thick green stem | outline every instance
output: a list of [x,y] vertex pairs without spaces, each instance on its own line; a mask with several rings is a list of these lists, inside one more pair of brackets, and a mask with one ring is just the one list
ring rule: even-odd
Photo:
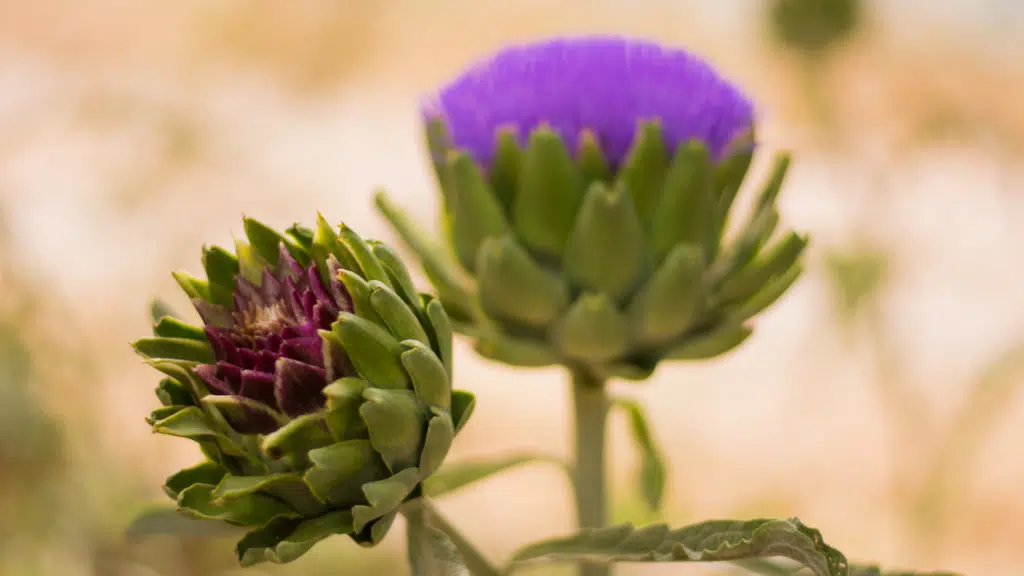
[[[583,370],[577,369],[572,371],[575,418],[575,492],[578,524],[580,528],[605,526],[607,522],[605,447],[606,443],[606,424],[609,407],[604,381]],[[585,564],[580,567],[580,576],[610,576],[611,566]]]
[[[501,571],[490,562],[476,546],[471,543],[457,528],[446,519],[428,498],[420,498],[405,505],[402,510],[409,523],[421,523],[426,524],[445,534],[461,555],[464,564],[472,576],[501,576]],[[410,553],[423,553],[420,551],[414,551],[410,547]]]

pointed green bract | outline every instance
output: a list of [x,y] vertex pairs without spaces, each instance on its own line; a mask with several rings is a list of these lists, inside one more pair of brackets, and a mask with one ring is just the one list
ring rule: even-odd
[[415,340],[406,340],[401,343],[406,350],[401,356],[402,363],[411,378],[414,390],[418,398],[429,405],[444,410],[450,410],[451,400],[451,387],[447,372],[442,362],[429,347]]
[[210,295],[212,302],[223,305],[232,305],[232,294],[235,284],[235,276],[239,271],[239,265],[237,257],[231,254],[222,248],[216,246],[203,249],[203,266],[209,281]]
[[255,252],[265,260],[272,266],[277,266],[280,256],[280,244],[287,243],[284,236],[262,223],[254,219],[246,217],[243,221],[245,234]]
[[338,320],[332,327],[361,377],[381,388],[404,389],[409,387],[408,376],[401,365],[400,356],[404,350],[396,339],[379,326],[354,314],[342,312]]
[[159,337],[165,338],[186,339],[201,341],[206,341],[206,335],[202,328],[191,325],[170,316],[164,316],[157,321],[153,329],[154,334]]
[[399,505],[407,498],[420,480],[418,470],[414,468],[408,468],[387,479],[365,484],[363,490],[369,505],[353,507],[354,529],[358,532],[371,521],[379,518]]
[[396,293],[382,283],[373,280],[370,285],[371,290],[370,302],[374,310],[381,318],[394,337],[398,340],[413,340],[421,342],[429,342],[429,338],[416,315]]
[[450,320],[442,304],[428,295],[423,295],[424,308],[432,333],[432,346],[437,350],[448,375],[449,381],[451,381],[453,372],[453,352],[452,348],[453,334],[453,328]]
[[[650,240],[655,261],[659,262],[678,244],[691,244],[706,247],[706,238],[715,216],[715,198],[712,186],[712,168],[706,146],[698,142],[691,142],[679,146],[668,169],[661,198],[652,214]],[[705,256],[709,257],[710,253],[706,251]]]
[[526,251],[513,240],[507,237],[500,239],[488,239],[481,248],[477,268],[479,276],[479,293],[481,304],[489,313],[530,326],[545,326],[567,306],[569,296],[568,289],[564,281],[535,262]]
[[[778,299],[800,274],[792,269],[799,261],[806,239],[783,228],[776,202],[790,163],[788,154],[780,154],[755,196],[749,218],[726,233],[726,225],[750,171],[755,145],[753,127],[732,139],[724,150],[702,141],[672,142],[656,118],[640,118],[627,155],[611,164],[603,153],[597,131],[585,128],[575,135],[560,135],[541,121],[520,148],[521,135],[507,127],[495,133],[495,152],[473,174],[477,188],[489,187],[512,231],[477,243],[475,262],[466,264],[471,276],[459,290],[450,289],[451,278],[438,271],[437,254],[387,202],[380,208],[421,257],[457,332],[471,336],[476,352],[490,359],[522,368],[560,364],[607,378],[647,379],[662,360],[722,355],[743,341],[741,326]],[[597,323],[582,301],[599,295],[608,302],[603,317],[614,329],[595,335],[586,333]],[[442,185],[448,207],[444,215],[451,251],[457,251],[451,181]],[[467,150],[453,150],[451,138],[431,137],[435,160],[467,154]],[[702,338],[720,331],[731,333],[732,340],[710,346]],[[628,330],[624,340],[613,318],[625,317]],[[430,129],[447,133],[438,117]]]
[[568,310],[565,315],[554,327],[553,339],[563,354],[569,357],[595,362],[602,362],[616,358],[626,353],[629,345],[629,329],[627,319],[616,307],[606,294],[598,293],[589,293],[581,296]]
[[450,180],[451,187],[449,208],[452,215],[452,237],[456,253],[462,265],[471,271],[476,264],[476,256],[480,246],[486,239],[505,235],[508,231],[508,226],[500,203],[481,173],[479,168],[470,156],[463,152],[452,152],[448,162],[451,173]]
[[196,362],[210,362],[214,358],[212,350],[207,342],[189,338],[170,338],[161,337],[157,338],[145,338],[137,340],[133,345],[136,352],[145,358],[182,360]]
[[596,182],[608,183],[611,178],[610,168],[598,141],[597,135],[591,130],[584,129],[580,135],[576,160],[584,189]]
[[621,300],[633,290],[647,265],[646,240],[632,201],[622,186],[611,188],[596,182],[588,191],[581,208],[566,248],[563,268],[570,279],[581,287],[606,293],[616,300]]
[[582,200],[582,188],[576,167],[561,138],[550,128],[541,126],[531,132],[523,157],[518,190],[513,207],[513,222],[519,238],[531,249],[553,256],[561,256],[575,220],[576,213]]
[[419,473],[421,478],[427,478],[439,469],[452,444],[455,434],[454,423],[449,412],[432,407],[433,416],[429,422],[421,454],[419,466]]
[[510,214],[516,197],[522,160],[522,150],[519,144],[517,131],[514,126],[497,130],[495,152],[489,172],[489,180],[492,191],[506,214]]
[[397,292],[408,305],[413,306],[418,305],[419,300],[415,285],[407,269],[395,251],[385,244],[375,241],[371,246],[372,252],[385,268]]
[[356,315],[382,327],[386,326],[385,322],[379,315],[371,302],[372,289],[365,279],[357,273],[346,269],[343,269],[338,272],[338,277],[344,285],[348,293],[352,300]]
[[352,252],[339,240],[338,236],[324,217],[318,213],[317,220],[317,227],[313,237],[312,254],[324,266],[330,256],[336,258],[342,269],[355,273],[361,272],[360,266]]
[[706,289],[703,276],[705,267],[703,250],[699,246],[682,244],[672,250],[631,302],[628,310],[634,339],[643,346],[662,344],[681,334],[693,324],[704,300]]
[[445,251],[426,239],[423,234],[397,206],[381,191],[374,197],[378,209],[395,229],[402,239],[416,255],[422,264],[424,271],[437,290],[439,295],[447,305],[452,305],[454,310],[463,311],[473,282],[464,277],[464,272],[458,269],[458,265],[445,257]]
[[618,184],[624,188],[632,199],[635,206],[635,212],[645,223],[654,207],[658,204],[668,166],[670,155],[666,148],[661,126],[658,122],[640,122],[632,147],[618,174]]
[[719,328],[687,338],[667,351],[666,357],[677,360],[701,360],[716,357],[724,354],[739,346],[743,342],[752,334],[752,329],[746,326],[734,326],[726,325]]
[[390,390],[371,388],[363,392],[364,402],[360,408],[360,414],[366,423],[371,443],[393,473],[417,464],[424,432],[423,427],[424,414],[417,402],[415,394],[408,390]]

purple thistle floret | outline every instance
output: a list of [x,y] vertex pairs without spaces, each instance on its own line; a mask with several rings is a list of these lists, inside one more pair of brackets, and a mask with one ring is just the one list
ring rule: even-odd
[[[257,402],[263,407],[244,400],[239,411],[225,413],[233,429],[244,434],[267,434],[277,429],[281,424],[273,412],[292,418],[314,412],[324,406],[325,400],[322,390],[331,382],[352,372],[350,363],[345,356],[325,357],[323,342],[317,330],[329,330],[341,311],[353,312],[353,303],[345,287],[337,278],[335,261],[330,262],[331,280],[325,287],[315,263],[305,268],[296,261],[282,244],[277,271],[265,267],[259,286],[237,274],[233,308],[215,305],[201,299],[193,301],[205,324],[205,330],[217,362],[197,366],[194,371],[209,387],[211,394],[238,397]],[[329,354],[344,354],[335,346],[327,347]]]
[[558,39],[510,47],[466,70],[423,106],[426,118],[442,118],[453,146],[465,150],[485,167],[491,162],[498,128],[514,126],[523,144],[530,130],[547,123],[573,148],[584,129],[594,133],[612,167],[620,165],[630,149],[639,121],[659,120],[669,149],[693,139],[705,142],[713,157],[720,157],[734,140],[748,132],[754,121],[753,105],[741,91],[717,74],[706,62],[686,51],[664,47],[653,42],[615,37],[587,37]]

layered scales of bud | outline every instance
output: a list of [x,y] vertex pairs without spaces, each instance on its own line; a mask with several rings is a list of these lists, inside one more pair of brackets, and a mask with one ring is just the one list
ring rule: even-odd
[[264,561],[286,562],[297,558],[318,541],[333,534],[347,534],[363,545],[374,545],[384,537],[404,501],[419,496],[421,483],[441,465],[455,435],[469,419],[474,403],[471,394],[451,389],[451,324],[440,302],[415,290],[405,267],[386,245],[362,239],[344,225],[337,232],[320,217],[316,231],[296,225],[281,234],[253,220],[245,219],[246,242],[237,242],[235,254],[216,247],[204,250],[205,280],[177,272],[174,277],[193,300],[203,327],[190,325],[160,309],[154,310],[154,337],[134,342],[136,351],[167,376],[156,391],[163,406],[148,418],[155,432],[196,440],[207,460],[170,476],[164,488],[183,512],[196,518],[213,519],[252,529],[238,544],[239,559],[246,565]]
[[752,107],[741,94],[690,53],[612,37],[552,41],[510,48],[464,73],[425,107],[428,141],[444,198],[445,229],[455,260],[438,254],[394,204],[380,194],[377,205],[419,257],[458,330],[474,338],[480,354],[512,365],[537,366],[560,364],[584,368],[601,377],[647,378],[662,359],[706,359],[734,349],[752,333],[748,321],[780,297],[799,276],[806,237],[778,229],[777,197],[790,160],[779,156],[745,223],[726,234],[728,217],[750,166],[754,149]]

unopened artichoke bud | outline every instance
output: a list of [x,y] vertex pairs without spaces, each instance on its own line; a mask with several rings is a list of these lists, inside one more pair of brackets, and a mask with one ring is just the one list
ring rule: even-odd
[[661,359],[708,359],[734,349],[751,334],[750,319],[781,296],[799,276],[806,237],[780,228],[776,201],[789,165],[788,155],[779,155],[766,182],[762,184],[748,218],[738,226],[727,220],[755,153],[753,107],[747,97],[694,55],[647,42],[610,37],[554,40],[508,48],[465,71],[425,105],[427,140],[442,192],[449,257],[428,242],[405,215],[382,194],[377,205],[421,261],[458,330],[472,337],[482,355],[513,365],[583,367],[600,376],[646,379]]
[[779,42],[786,46],[811,56],[815,56],[847,39],[856,29],[861,19],[861,13],[863,9],[861,0],[773,0],[769,9],[769,22],[773,33]]
[[346,534],[362,545],[375,545],[386,535],[403,501],[419,496],[421,483],[439,468],[457,432],[465,425],[475,405],[471,394],[451,389],[451,324],[440,301],[415,291],[406,268],[386,245],[364,240],[344,225],[335,230],[320,217],[315,230],[295,225],[283,235],[249,218],[244,224],[247,241],[238,241],[233,252],[217,247],[203,249],[204,280],[179,272],[174,276],[191,299],[203,322],[197,327],[155,308],[154,337],[135,341],[134,349],[165,375],[156,392],[163,405],[148,418],[155,432],[195,440],[207,459],[168,478],[165,488],[182,513],[198,518],[215,519],[252,529],[237,545],[242,564],[292,561],[328,535]]

